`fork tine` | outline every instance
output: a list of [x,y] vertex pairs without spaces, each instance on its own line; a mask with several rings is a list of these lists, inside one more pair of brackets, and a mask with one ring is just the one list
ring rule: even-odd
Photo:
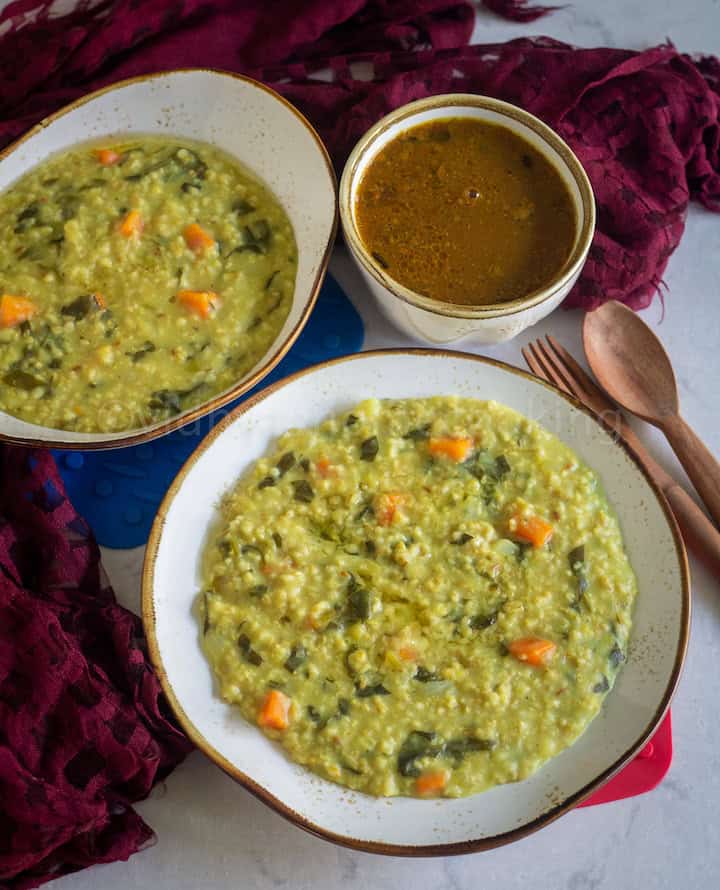
[[590,395],[603,398],[607,403],[609,408],[616,408],[615,404],[606,394],[577,361],[552,335],[547,335],[546,339],[557,359],[565,365],[569,372],[578,382],[581,387]]
[[531,369],[538,376],[547,381],[554,383],[557,387],[566,392],[570,391],[567,384],[547,360],[540,340],[528,343],[527,351],[523,348],[522,352]]
[[526,363],[534,375],[542,379],[546,379],[546,375],[542,366],[535,358],[529,347],[522,347],[521,351]]
[[575,397],[582,401],[584,396],[582,389],[572,375],[568,373],[567,369],[562,362],[557,360],[551,349],[545,345],[542,341],[538,341],[537,346],[547,366],[551,368],[555,375],[563,381],[564,389]]

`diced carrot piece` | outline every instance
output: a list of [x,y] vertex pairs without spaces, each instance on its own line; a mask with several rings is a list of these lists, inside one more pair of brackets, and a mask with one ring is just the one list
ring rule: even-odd
[[374,509],[376,518],[379,525],[384,526],[392,525],[397,515],[399,507],[403,505],[407,499],[407,495],[400,492],[386,492],[378,495],[375,499]]
[[188,291],[180,291],[177,295],[177,299],[187,310],[201,318],[206,319],[217,309],[220,303],[219,297],[215,292],[209,291]]
[[94,150],[94,154],[100,164],[104,166],[111,166],[117,163],[122,155],[110,148],[102,148]]
[[458,438],[446,437],[429,438],[428,447],[431,455],[435,457],[442,456],[447,457],[457,462],[463,462],[470,454],[474,445],[473,439],[468,437],[460,437]]
[[521,516],[513,517],[510,524],[510,532],[514,536],[530,543],[535,548],[539,548],[545,545],[549,541],[553,534],[554,529],[552,525],[540,517],[535,515],[527,517]]
[[418,660],[419,654],[417,650],[413,647],[409,645],[403,645],[398,649],[397,653],[402,660],[414,662]]
[[415,790],[417,794],[424,796],[436,795],[444,791],[447,784],[448,778],[447,772],[443,770],[427,771],[421,775],[416,779],[415,786]]
[[329,459],[322,457],[314,463],[318,473],[322,478],[326,478],[337,475],[336,471]]
[[508,650],[516,659],[534,666],[544,666],[549,663],[556,651],[557,647],[555,643],[549,640],[535,637],[528,637],[513,641],[508,646]]
[[196,223],[192,223],[183,229],[183,235],[188,248],[197,254],[202,253],[211,248],[216,244],[215,239],[200,226]]
[[289,711],[291,703],[291,699],[279,690],[273,689],[268,691],[258,715],[258,726],[281,730],[286,730],[289,724]]
[[126,216],[119,226],[119,232],[124,236],[128,238],[141,235],[144,227],[144,222],[138,210],[131,210]]
[[7,294],[3,294],[0,298],[0,328],[12,328],[33,317],[38,312],[38,308],[29,298],[21,296]]
[[107,304],[105,299],[101,293],[95,292],[92,296],[98,308],[103,309],[107,308]]
[[294,560],[290,559],[285,559],[272,562],[263,561],[260,570],[263,574],[269,577],[273,577],[288,572],[293,571],[297,566]]

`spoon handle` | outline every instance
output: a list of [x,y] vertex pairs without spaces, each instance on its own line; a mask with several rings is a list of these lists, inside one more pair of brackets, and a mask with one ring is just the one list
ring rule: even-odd
[[720,526],[720,465],[702,441],[678,414],[664,419],[661,427],[676,454],[716,523]]
[[713,524],[686,491],[677,483],[672,480],[668,486],[663,488],[663,492],[674,514],[682,533],[683,539],[688,549],[692,551],[713,575],[716,579],[720,579],[720,534]]
[[720,579],[720,532],[684,488],[677,483],[653,458],[620,412],[616,412],[614,420],[615,429],[631,447],[666,497],[676,519],[686,546],[706,567],[715,579]]

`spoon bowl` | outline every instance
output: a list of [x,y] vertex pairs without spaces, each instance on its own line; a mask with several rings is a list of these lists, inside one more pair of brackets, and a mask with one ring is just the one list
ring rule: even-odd
[[595,311],[586,314],[583,324],[583,344],[590,367],[601,385],[612,398],[624,408],[662,430],[715,521],[720,526],[720,465],[700,439],[680,415],[676,380],[670,360],[661,343],[649,327],[629,307],[611,300]]
[[634,414],[651,423],[658,425],[663,418],[678,413],[679,403],[675,375],[669,358],[662,344],[649,327],[628,307],[616,301],[611,301],[585,316],[583,327],[583,342],[586,355],[595,375],[608,394]]

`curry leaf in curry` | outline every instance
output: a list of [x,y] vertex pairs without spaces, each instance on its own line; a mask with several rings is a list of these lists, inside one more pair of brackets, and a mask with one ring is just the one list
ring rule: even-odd
[[245,634],[241,634],[238,639],[238,647],[245,660],[250,664],[254,666],[260,666],[263,662],[262,656],[256,651],[252,647],[249,637]]
[[568,562],[576,580],[576,596],[572,604],[577,609],[589,585],[587,574],[587,567],[585,553],[585,546],[581,544],[569,552],[568,557]]
[[293,673],[306,662],[308,655],[306,649],[301,643],[292,647],[290,653],[284,663],[284,667],[290,672]]
[[381,683],[377,683],[365,686],[356,685],[356,696],[359,698],[365,698],[375,696],[386,696],[391,694],[389,690]]
[[371,611],[371,599],[369,591],[361,586],[352,574],[347,586],[347,600],[345,610],[345,617],[347,621],[351,622],[365,621],[370,617]]
[[469,620],[469,625],[471,629],[476,630],[486,629],[496,623],[499,612],[498,610],[485,614],[479,614],[472,616]]
[[284,453],[276,465],[276,467],[280,476],[284,475],[296,464],[296,459],[293,452]]
[[422,441],[427,440],[430,436],[430,432],[432,424],[428,422],[420,427],[414,428],[405,433],[403,437],[405,439],[415,441]]
[[362,460],[370,462],[374,461],[379,451],[379,442],[377,436],[372,436],[362,441],[360,448],[360,456]]
[[414,675],[414,679],[420,681],[418,682],[427,683],[441,681],[442,679],[441,675],[436,672],[432,671],[419,664]]
[[484,751],[492,751],[496,746],[496,741],[491,739],[479,738],[469,736],[467,737],[450,740],[445,743],[443,749],[443,754],[455,761],[455,766],[459,765],[468,754]]
[[3,377],[3,381],[6,385],[17,388],[24,391],[29,391],[47,385],[47,381],[19,368],[15,368],[7,372]]
[[152,341],[146,340],[140,348],[132,352],[125,353],[132,359],[132,361],[136,363],[144,358],[149,354],[156,350],[156,346]]
[[87,294],[79,296],[70,303],[61,308],[61,315],[74,318],[76,320],[84,318],[92,311],[97,311],[103,308],[102,304],[96,294]]
[[300,480],[293,480],[292,484],[294,493],[294,500],[307,503],[311,503],[315,496],[313,488],[307,480],[302,479]]
[[415,762],[419,759],[425,757],[437,757],[442,751],[442,743],[436,732],[414,730],[407,736],[398,753],[397,762],[397,767],[400,774],[405,777],[416,777],[420,775],[420,769]]
[[608,678],[604,675],[602,675],[601,680],[593,686],[593,692],[599,694],[607,692],[610,688]]

